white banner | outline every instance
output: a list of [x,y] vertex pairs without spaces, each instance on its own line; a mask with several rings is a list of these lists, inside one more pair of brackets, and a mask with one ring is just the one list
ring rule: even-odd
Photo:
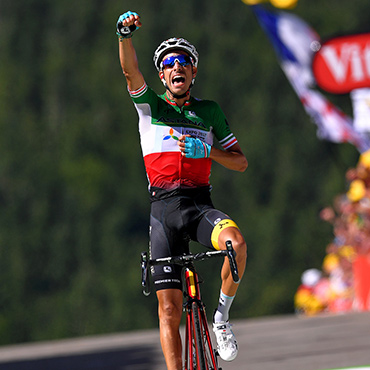
[[350,94],[352,101],[353,110],[354,116],[354,120],[353,124],[355,130],[362,133],[366,133],[370,134],[370,88],[362,88],[360,89],[353,90]]

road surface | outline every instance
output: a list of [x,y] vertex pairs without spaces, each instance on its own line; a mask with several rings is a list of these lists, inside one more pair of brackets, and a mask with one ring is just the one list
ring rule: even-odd
[[[352,368],[368,365],[366,370],[370,370],[370,312],[344,315],[307,318],[299,318],[295,316],[268,317],[234,322],[234,331],[238,339],[240,350],[237,359],[230,363],[219,361],[223,370],[318,370],[338,368]],[[161,352],[157,330],[143,331],[74,339],[0,347],[0,370],[166,370]]]

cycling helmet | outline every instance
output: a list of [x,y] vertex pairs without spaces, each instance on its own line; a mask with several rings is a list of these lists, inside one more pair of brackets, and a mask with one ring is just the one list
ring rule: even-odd
[[182,50],[188,53],[193,60],[193,66],[197,67],[199,56],[198,51],[197,53],[196,48],[185,39],[181,38],[170,38],[170,39],[163,41],[158,47],[155,51],[153,59],[156,68],[159,72],[161,68],[161,63],[164,55],[174,50]]

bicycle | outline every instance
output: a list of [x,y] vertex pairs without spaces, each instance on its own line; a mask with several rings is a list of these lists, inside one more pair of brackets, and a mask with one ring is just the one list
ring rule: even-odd
[[185,336],[185,370],[222,370],[218,365],[218,353],[213,347],[205,311],[205,306],[201,298],[198,275],[193,262],[207,259],[215,257],[226,256],[228,257],[233,280],[238,284],[239,278],[237,266],[235,259],[235,253],[233,249],[231,241],[226,241],[226,250],[214,251],[209,251],[193,254],[185,254],[181,256],[176,256],[152,260],[148,258],[148,252],[141,252],[142,286],[144,295],[150,296],[150,289],[148,267],[156,265],[178,264],[182,266],[183,282],[183,292],[185,301],[183,306],[186,313]]

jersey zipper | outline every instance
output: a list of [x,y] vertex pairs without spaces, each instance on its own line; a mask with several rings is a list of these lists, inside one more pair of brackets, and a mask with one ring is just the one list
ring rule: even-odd
[[[182,184],[182,169],[183,157],[181,152],[180,151],[179,166],[179,183],[181,187]],[[181,127],[181,135],[183,135],[183,129],[185,128]]]

